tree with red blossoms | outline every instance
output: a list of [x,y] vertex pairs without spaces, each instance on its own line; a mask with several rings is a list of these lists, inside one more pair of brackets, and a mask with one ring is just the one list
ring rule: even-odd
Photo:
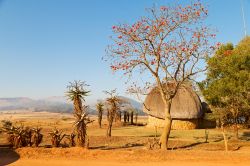
[[[132,87],[132,91],[142,92],[142,88],[149,90],[156,86],[160,93],[165,106],[164,112],[165,116],[164,125],[165,126],[162,134],[160,140],[161,149],[167,150],[168,139],[170,134],[172,121],[171,114],[170,115],[172,100],[176,94],[178,89],[188,80],[194,78],[194,76],[206,70],[205,61],[209,54],[213,52],[217,45],[212,43],[211,40],[215,38],[215,34],[211,33],[212,31],[208,26],[204,26],[204,21],[208,14],[207,10],[199,1],[186,6],[176,5],[178,6],[163,6],[159,8],[153,8],[147,9],[148,13],[148,17],[143,17],[133,24],[121,24],[112,27],[113,33],[112,39],[113,43],[107,47],[107,54],[104,58],[111,63],[111,69],[114,71],[121,71],[130,78],[134,74],[140,73],[143,76],[149,76],[153,78],[153,82],[148,81],[143,87]],[[164,85],[169,83],[175,87],[171,90],[164,88]],[[138,85],[137,83],[133,85]]]

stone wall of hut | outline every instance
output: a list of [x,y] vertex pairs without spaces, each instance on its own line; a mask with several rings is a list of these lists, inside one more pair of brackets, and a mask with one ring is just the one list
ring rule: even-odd
[[[210,120],[204,119],[200,118],[202,119],[196,119],[178,120],[173,120],[172,123],[172,129],[177,130],[185,130],[198,129],[211,128],[215,128],[216,126],[216,122],[214,120]],[[160,119],[150,116],[148,116],[148,120],[147,127],[151,127],[154,128],[155,126],[160,127],[164,127],[164,120]]]
[[[198,119],[191,119],[189,120],[173,120],[172,122],[172,126],[171,128],[175,130],[186,130],[195,129],[199,128],[199,124]],[[160,127],[164,127],[164,120],[160,119],[150,116],[149,115],[148,120],[147,127],[156,127],[154,126]]]

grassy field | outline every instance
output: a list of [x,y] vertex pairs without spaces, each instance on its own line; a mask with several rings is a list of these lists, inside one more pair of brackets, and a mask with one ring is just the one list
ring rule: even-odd
[[[107,144],[107,142],[119,144],[122,148],[125,144],[139,142],[144,145],[147,140],[154,137],[159,138],[162,128],[155,129],[144,126],[128,125],[124,126],[121,124],[117,124],[115,123],[112,129],[112,134],[113,138],[105,138],[106,132],[107,122],[104,116],[103,124],[103,128],[99,128],[97,122],[97,116],[90,116],[90,118],[96,120],[92,123],[88,125],[88,134],[90,141],[90,147],[91,145],[91,141],[93,142],[93,146],[97,146],[96,143],[100,146]],[[63,131],[63,133],[70,134],[73,130],[73,125],[74,119],[71,114],[51,113],[45,112],[34,112],[22,111],[21,113],[9,114],[5,113],[0,116],[0,120],[10,120],[16,125],[21,125],[33,127],[42,127],[42,132],[44,135],[44,140],[41,146],[50,144],[50,137],[48,133],[55,128],[57,128]],[[200,145],[205,141],[205,129],[197,129],[195,130],[172,130],[170,137],[171,142],[177,147],[188,143]],[[223,138],[220,129],[208,129],[208,145],[223,145]],[[250,130],[240,130],[239,134],[240,138],[238,141],[234,140],[234,135],[232,130],[228,130],[229,144],[231,142],[241,144],[247,144],[250,139]],[[147,124],[147,116],[141,116],[137,119],[139,124]],[[0,143],[2,144],[6,143],[6,135],[2,134],[0,137]],[[104,140],[103,145],[102,144],[98,139]],[[113,139],[117,141],[111,140]]]
[[[44,112],[32,112],[24,111],[20,113],[2,113],[0,116],[0,120],[10,120],[15,123],[13,124],[34,127],[42,127],[42,134],[44,134],[43,142],[39,148],[20,148],[14,151],[23,159],[39,159],[40,157],[45,158],[51,156],[55,158],[73,158],[81,159],[86,158],[91,159],[98,159],[103,160],[108,158],[113,161],[119,159],[123,162],[125,159],[120,155],[125,153],[125,156],[129,156],[126,160],[137,161],[141,161],[144,159],[139,155],[143,153],[152,161],[165,161],[171,159],[185,160],[200,158],[202,161],[207,159],[215,161],[221,159],[230,161],[230,157],[224,155],[224,143],[221,131],[218,129],[208,129],[208,142],[205,144],[205,129],[187,130],[172,130],[170,137],[169,148],[171,152],[165,157],[165,152],[152,150],[147,150],[148,142],[152,141],[154,138],[158,139],[161,132],[160,127],[157,131],[153,128],[148,128],[147,126],[143,126],[115,124],[112,130],[112,137],[107,139],[106,135],[107,120],[104,118],[103,123],[103,127],[99,128],[97,124],[97,116],[91,116],[95,121],[89,125],[88,130],[89,146],[90,150],[86,150],[79,148],[44,148],[51,146],[49,132],[55,128],[61,129],[64,133],[69,134],[72,132],[74,119],[71,114],[50,113]],[[250,159],[250,130],[241,129],[239,133],[240,139],[235,141],[233,131],[228,128],[227,133],[229,140],[229,150],[228,154],[232,155],[231,159],[234,158],[240,162],[244,159]],[[147,120],[147,116],[141,116],[137,119],[139,124],[146,124]],[[0,134],[0,145],[6,144],[7,142],[5,134]],[[181,158],[177,157],[178,153],[187,157]],[[66,145],[68,140],[64,139],[61,143]],[[7,155],[8,153],[0,149],[0,153]],[[240,155],[236,157],[232,154]],[[191,155],[196,154],[195,158]],[[109,156],[113,154],[113,158]],[[159,156],[160,153],[164,156]],[[211,156],[206,156],[208,154]]]

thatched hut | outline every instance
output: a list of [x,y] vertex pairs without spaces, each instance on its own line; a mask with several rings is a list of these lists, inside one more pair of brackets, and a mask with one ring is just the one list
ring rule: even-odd
[[[172,101],[171,110],[170,114],[173,120],[172,123],[172,129],[193,129],[198,128],[200,118],[202,118],[204,114],[202,110],[202,105],[199,96],[193,91],[191,86],[190,86],[186,84],[179,88],[175,96]],[[145,100],[144,105],[143,111],[149,115],[148,122],[148,126],[151,127],[163,127],[164,125],[164,104],[161,97],[159,90],[155,87],[148,95]],[[173,85],[169,84],[165,84],[165,88],[169,91],[173,90]]]

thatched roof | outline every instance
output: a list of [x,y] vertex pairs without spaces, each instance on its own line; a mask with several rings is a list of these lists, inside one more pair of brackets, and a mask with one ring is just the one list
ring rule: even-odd
[[[173,99],[170,113],[172,118],[175,119],[194,119],[199,118],[203,116],[202,107],[200,99],[196,93],[192,90],[191,86],[187,85],[182,85],[184,86],[180,87],[176,94],[176,95]],[[154,117],[164,119],[164,106],[159,90],[155,87],[148,95],[145,100],[144,105],[143,111],[148,114]],[[166,84],[164,88],[173,88],[170,84]]]

